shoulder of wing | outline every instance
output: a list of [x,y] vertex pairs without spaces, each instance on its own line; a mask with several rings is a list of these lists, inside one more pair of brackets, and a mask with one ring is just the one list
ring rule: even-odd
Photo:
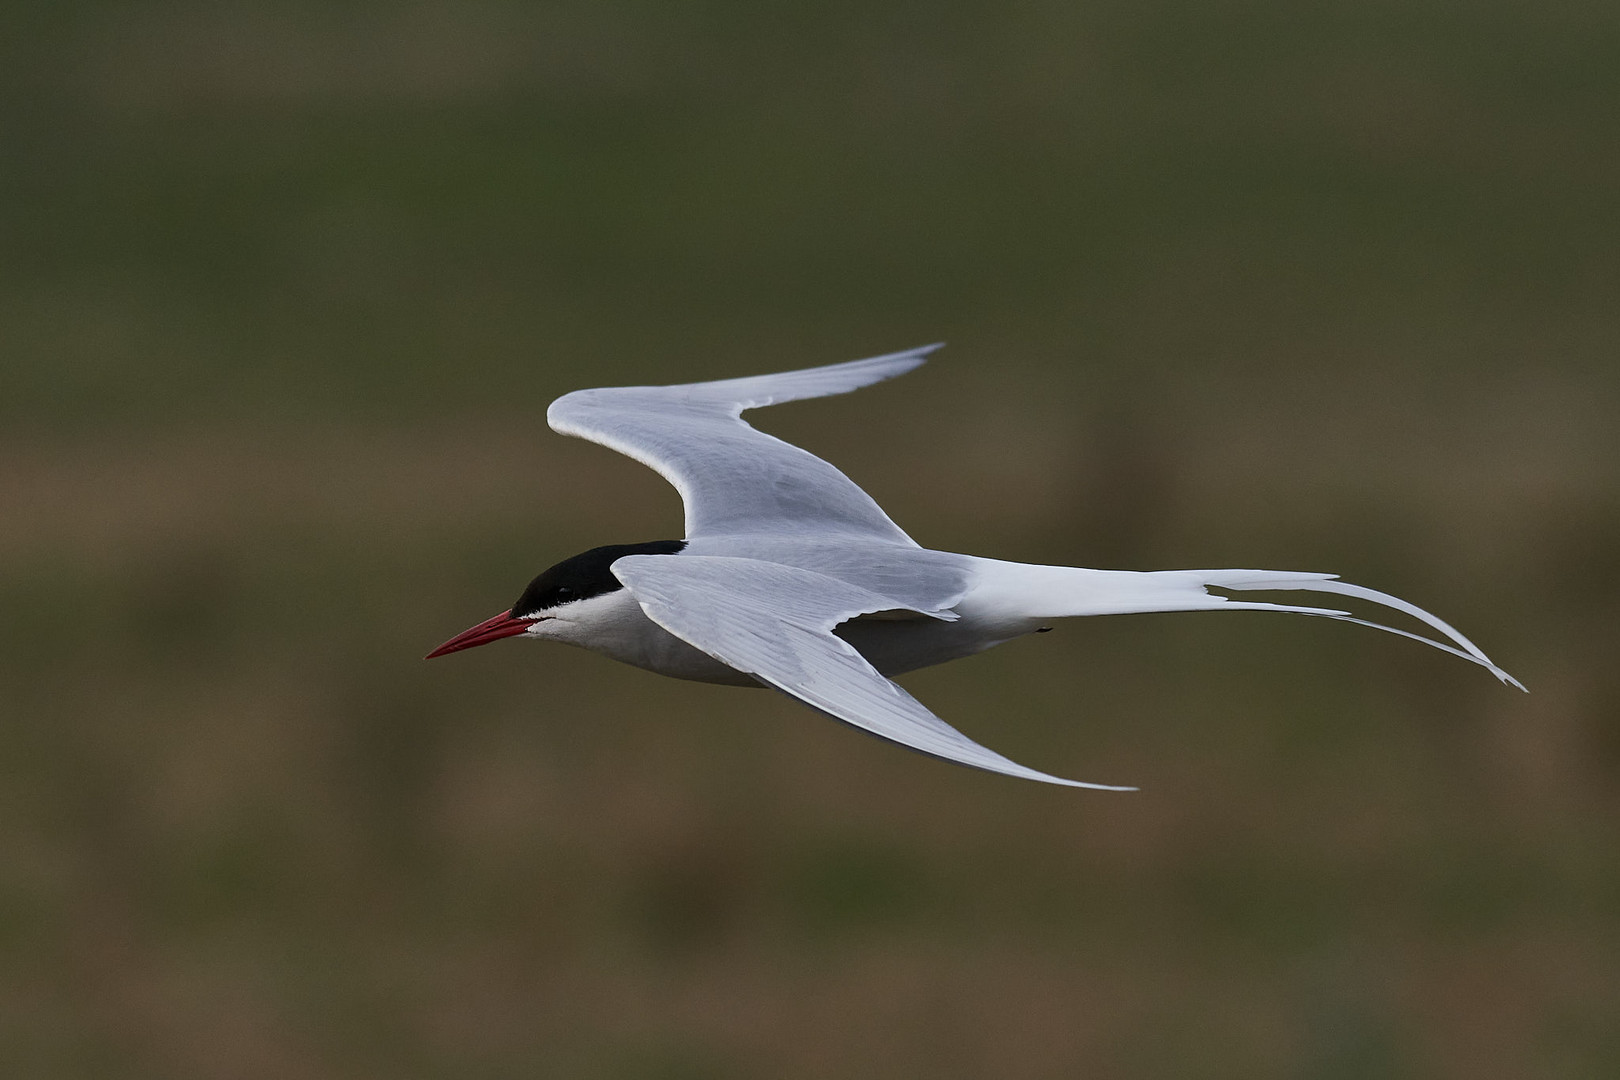
[[[547,409],[547,422],[554,430],[564,434],[575,434],[596,429],[621,417],[639,417],[644,422],[677,417],[716,419],[717,403],[700,401],[685,393],[686,387],[616,387],[578,390],[559,397]],[[736,419],[736,409],[727,410],[721,405],[718,409],[722,419]]]
[[553,429],[563,432],[583,421],[592,414],[599,413],[610,403],[604,400],[605,391],[597,389],[585,389],[571,392],[554,400],[547,409],[547,422]]

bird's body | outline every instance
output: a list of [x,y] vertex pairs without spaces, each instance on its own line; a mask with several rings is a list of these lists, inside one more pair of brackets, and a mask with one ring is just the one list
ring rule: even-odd
[[[675,386],[584,390],[557,399],[547,413],[553,429],[602,443],[654,468],[677,486],[686,507],[686,539],[596,548],[558,564],[536,578],[512,608],[444,643],[430,657],[519,634],[584,647],[629,664],[680,679],[776,688],[830,716],[925,753],[996,772],[1073,786],[1106,787],[1053,777],[1017,764],[960,735],[887,677],[967,656],[1042,628],[1056,618],[1125,612],[1256,609],[1320,615],[1390,630],[1483,665],[1505,682],[1519,685],[1448,624],[1404,601],[1321,574],[1252,570],[1121,571],[1016,563],[922,548],[894,524],[868,495],[830,464],[746,425],[740,412],[776,402],[841,393],[912,370],[934,347],[860,361],[759,377]],[[1341,610],[1230,600],[1208,588],[1231,590],[1305,590],[1349,596],[1401,610],[1444,634],[1447,642],[1361,620]]]
[[[929,561],[943,572],[961,572],[969,588],[951,611],[957,618],[946,620],[903,608],[860,614],[834,628],[834,634],[851,644],[880,674],[889,677],[964,657],[1041,628],[1041,621],[1006,611],[1006,603],[996,603],[995,589],[973,588],[983,580],[1000,581],[994,574],[975,574],[975,564],[1017,566],[969,556],[928,551]],[[634,595],[616,582],[599,593],[551,609],[552,616],[531,632],[535,636],[587,648],[628,664],[674,678],[759,688],[759,680],[726,664],[669,632],[648,616]],[[740,543],[700,543],[661,553],[733,558],[720,553],[743,548],[754,552],[746,558],[757,560],[768,552],[772,564],[825,573],[831,553],[744,540]],[[877,545],[841,544],[838,555],[866,568],[881,567],[885,561],[910,562],[913,553]],[[626,555],[643,553],[636,549],[679,543],[665,541],[647,545],[625,545],[583,553],[605,568]]]

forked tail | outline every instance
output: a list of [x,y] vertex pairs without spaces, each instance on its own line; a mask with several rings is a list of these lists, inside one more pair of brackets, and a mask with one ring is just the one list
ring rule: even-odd
[[[1289,612],[1332,618],[1401,635],[1481,665],[1505,683],[1524,691],[1523,684],[1491,661],[1475,644],[1439,617],[1392,595],[1341,581],[1333,574],[1240,569],[1133,572],[985,561],[980,589],[968,599],[997,614],[1037,619],[1103,614],[1200,610],[1259,610]],[[1345,610],[1232,599],[1207,591],[1210,586],[1231,591],[1304,591],[1335,594],[1370,602],[1407,614],[1438,631],[1446,641],[1353,616]]]

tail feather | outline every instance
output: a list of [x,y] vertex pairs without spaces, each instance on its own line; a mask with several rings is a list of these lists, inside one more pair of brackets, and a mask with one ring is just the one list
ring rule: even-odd
[[[1525,687],[1519,681],[1496,665],[1467,637],[1439,617],[1395,596],[1363,586],[1337,580],[1337,575],[1319,574],[1294,574],[1272,571],[1227,571],[1211,573],[1211,579],[1204,583],[1236,591],[1265,590],[1269,589],[1310,591],[1336,594],[1366,601],[1402,612],[1434,628],[1454,642],[1454,646],[1408,631],[1355,617],[1347,612],[1313,612],[1341,620],[1401,635],[1475,662],[1486,668],[1502,681],[1523,691]],[[1225,580],[1212,580],[1215,574],[1233,576]]]
[[[1085,615],[1194,610],[1265,610],[1320,616],[1365,626],[1406,637],[1480,665],[1508,685],[1524,690],[1522,683],[1491,661],[1473,642],[1437,616],[1395,596],[1338,580],[1333,574],[1242,569],[1133,572],[1001,563],[994,604],[1009,612],[1015,607],[1030,617],[1046,618]],[[1437,630],[1447,641],[1365,619],[1341,609],[1236,600],[1207,591],[1211,587],[1233,591],[1302,591],[1334,594],[1373,603],[1404,613]]]

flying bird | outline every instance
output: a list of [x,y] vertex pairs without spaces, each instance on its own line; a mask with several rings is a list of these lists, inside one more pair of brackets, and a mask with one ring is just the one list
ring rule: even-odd
[[[1128,571],[1017,563],[923,548],[894,523],[871,497],[835,467],[806,451],[750,427],[741,413],[778,403],[846,393],[917,369],[938,344],[868,359],[767,375],[670,386],[586,389],[553,401],[546,416],[554,431],[605,445],[654,469],[677,489],[684,503],[685,539],[598,547],[563,561],[536,576],[509,609],[455,636],[428,654],[430,658],[514,636],[559,641],[675,678],[776,689],[833,718],[919,752],[992,772],[1072,787],[1135,790],[1066,779],[1025,767],[967,738],[891,680],[892,676],[977,653],[1067,617],[1135,612],[1266,610],[1328,617],[1401,634],[1483,666],[1504,683],[1525,689],[1462,634],[1434,615],[1391,595],[1341,581],[1331,574],[1243,569]],[[1358,618],[1343,609],[1229,599],[1224,592],[1295,590],[1348,597],[1401,611],[1439,632],[1434,638]]]

